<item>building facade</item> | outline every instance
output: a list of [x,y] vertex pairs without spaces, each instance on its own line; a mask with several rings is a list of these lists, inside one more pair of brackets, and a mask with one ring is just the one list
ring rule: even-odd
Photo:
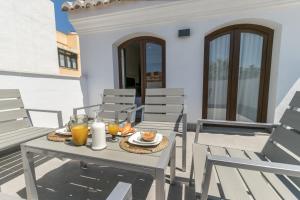
[[58,74],[58,68],[53,66],[57,66],[57,52],[55,40],[55,25],[54,8],[50,0],[33,0],[25,4],[12,0],[1,1],[2,5],[0,9],[0,23],[1,27],[0,34],[0,70],[7,71],[49,74]]
[[87,75],[88,101],[91,104],[99,102],[99,93],[105,88],[136,88],[142,102],[146,88],[166,87],[171,88],[184,88],[186,96],[185,101],[188,121],[194,122],[199,118],[205,118],[250,121],[271,122],[279,118],[292,91],[299,90],[300,64],[296,48],[300,43],[298,36],[300,32],[296,19],[300,17],[299,11],[300,5],[298,1],[277,1],[261,0],[233,1],[223,0],[211,1],[207,0],[201,1],[196,0],[180,1],[109,1],[105,5],[98,1],[76,1],[64,4],[62,9],[68,11],[70,19],[80,37],[83,72]]
[[[83,106],[85,86],[84,79],[76,77],[70,77],[70,75],[79,76],[78,74],[66,74],[62,68],[60,72],[58,57],[58,49],[56,39],[56,32],[54,6],[52,0],[34,0],[26,1],[6,0],[1,2],[0,13],[0,85],[0,89],[19,89],[21,93],[25,108],[34,108],[48,110],[59,110],[63,112],[64,122],[68,121],[74,107],[78,107]],[[44,127],[58,127],[57,119],[55,114],[48,113],[30,112],[35,126]],[[71,48],[67,50],[77,49],[78,41],[78,36],[70,34],[70,41],[66,42]],[[63,41],[60,48],[65,48]]]
[[67,34],[57,31],[56,34],[58,58],[59,74],[68,76],[79,77],[81,76],[81,68],[80,51],[80,47],[78,34],[74,32],[67,33]]

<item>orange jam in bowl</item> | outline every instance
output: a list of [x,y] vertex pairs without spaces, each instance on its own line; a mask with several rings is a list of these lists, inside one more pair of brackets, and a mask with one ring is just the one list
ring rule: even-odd
[[74,125],[71,130],[72,136],[72,140],[74,144],[74,145],[81,146],[86,144],[88,136],[88,128],[87,124],[77,124],[79,125]]

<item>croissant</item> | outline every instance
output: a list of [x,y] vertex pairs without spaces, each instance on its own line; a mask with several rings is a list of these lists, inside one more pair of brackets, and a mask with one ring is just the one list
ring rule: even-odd
[[132,129],[131,123],[126,123],[124,127],[119,129],[119,130],[123,136],[133,132],[136,130],[133,128]]

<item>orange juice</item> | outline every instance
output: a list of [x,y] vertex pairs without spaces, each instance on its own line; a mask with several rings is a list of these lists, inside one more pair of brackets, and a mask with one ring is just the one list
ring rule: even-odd
[[117,123],[109,123],[108,126],[108,130],[109,134],[114,135],[116,135],[118,132],[119,131],[119,127]]
[[118,123],[112,122],[111,121],[108,125],[108,131],[110,135],[111,133],[112,138],[110,139],[114,142],[117,142],[118,140],[116,137],[117,134],[119,130],[119,126]]
[[88,136],[88,126],[85,124],[81,124],[77,125],[74,125],[71,130],[72,136],[72,140],[74,144],[79,146],[84,145],[86,144]]

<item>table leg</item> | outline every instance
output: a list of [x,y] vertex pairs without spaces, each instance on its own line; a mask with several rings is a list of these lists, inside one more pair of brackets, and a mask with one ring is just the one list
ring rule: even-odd
[[175,141],[172,149],[172,151],[170,161],[170,183],[173,184],[174,184],[176,172],[176,143]]
[[36,185],[36,178],[34,166],[33,154],[32,152],[28,152],[25,147],[22,146],[21,149],[23,165],[25,180],[26,187],[27,197],[28,200],[38,200],[38,197]]
[[155,187],[156,195],[156,200],[165,200],[165,174],[164,169],[156,169],[156,179],[155,177],[156,183],[156,189]]
[[83,162],[85,161],[80,161],[80,168],[83,169],[87,169],[87,163]]
[[189,185],[191,186],[193,181],[194,173],[194,160],[192,155],[192,161],[191,165],[190,174]]

